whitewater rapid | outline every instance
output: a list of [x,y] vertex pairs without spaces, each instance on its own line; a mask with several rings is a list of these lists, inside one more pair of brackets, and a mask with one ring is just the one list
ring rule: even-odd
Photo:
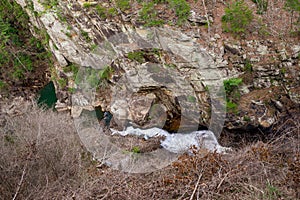
[[203,148],[208,150],[212,152],[223,153],[227,153],[225,152],[231,151],[231,148],[221,146],[218,142],[217,139],[212,131],[206,130],[195,131],[188,133],[170,133],[162,129],[154,127],[154,128],[145,129],[135,128],[129,125],[124,131],[119,131],[114,129],[110,129],[113,135],[119,135],[123,136],[132,135],[142,137],[146,140],[155,137],[163,136],[165,139],[161,141],[161,146],[167,150],[171,152],[179,154],[187,152],[191,152],[191,148],[194,147],[197,149]]

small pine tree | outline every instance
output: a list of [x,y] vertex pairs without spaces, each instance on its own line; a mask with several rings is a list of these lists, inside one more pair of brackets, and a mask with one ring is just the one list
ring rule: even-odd
[[243,33],[252,21],[253,17],[253,16],[252,12],[244,2],[245,1],[238,1],[234,2],[228,6],[225,10],[225,14],[222,18],[223,26],[224,31],[229,32],[235,33],[235,34],[239,33]]

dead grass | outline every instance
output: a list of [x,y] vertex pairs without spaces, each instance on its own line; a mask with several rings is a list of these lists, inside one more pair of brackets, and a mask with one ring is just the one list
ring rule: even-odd
[[91,182],[76,191],[75,196],[79,199],[225,199],[295,199],[299,198],[300,178],[300,145],[300,121],[289,120],[276,130],[280,133],[273,133],[278,137],[274,137],[267,142],[256,141],[251,144],[245,145],[231,154],[225,156],[214,153],[209,153],[205,151],[197,152],[194,157],[183,155],[180,160],[167,168],[163,170],[152,173],[139,175],[132,175],[108,169],[100,169],[101,173]]
[[81,146],[79,140],[73,127],[71,119],[65,114],[58,114],[51,111],[44,111],[34,108],[26,114],[12,118],[7,118],[1,131],[0,157],[0,199],[48,199],[134,199],[250,199],[295,199],[300,198],[300,121],[294,120],[289,120],[276,129],[276,136],[266,142],[258,141],[236,149],[233,153],[226,155],[221,155],[204,151],[197,152],[195,156],[183,155],[176,163],[162,170],[146,174],[129,174],[111,169],[106,167],[98,168]]
[[72,122],[69,116],[55,113],[51,111],[44,111],[33,106],[28,113],[11,118],[4,117],[4,124],[1,128],[0,141],[0,150],[1,154],[0,161],[0,199],[39,199],[56,198],[61,199],[62,196],[69,195],[70,189],[77,185],[86,178],[85,172],[88,165],[87,153],[82,148],[73,126]]

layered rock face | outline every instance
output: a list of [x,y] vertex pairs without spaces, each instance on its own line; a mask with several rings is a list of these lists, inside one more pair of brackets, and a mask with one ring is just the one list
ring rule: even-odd
[[[116,128],[122,129],[130,123],[137,126],[146,128],[156,126],[173,132],[177,131],[181,132],[197,130],[200,126],[208,127],[216,133],[220,132],[225,120],[225,127],[233,129],[252,127],[258,127],[269,128],[279,120],[280,113],[285,113],[290,106],[299,107],[300,99],[300,72],[299,61],[300,45],[295,42],[281,41],[270,39],[241,41],[229,38],[219,34],[212,35],[208,41],[203,41],[199,35],[197,27],[183,30],[175,26],[166,25],[155,28],[144,28],[134,23],[134,17],[120,11],[118,18],[103,19],[96,12],[86,9],[82,1],[60,1],[54,5],[39,0],[15,0],[29,13],[33,33],[37,34],[39,29],[47,33],[49,48],[57,59],[56,74],[62,77],[68,77],[68,87],[76,89],[72,96],[72,113],[74,117],[80,116],[82,110],[91,110],[99,105],[103,110],[112,112]],[[227,119],[226,115],[226,107],[229,97],[223,86],[223,81],[234,77],[239,77],[244,80],[237,89],[238,97],[233,97],[238,107],[232,110],[227,108]],[[81,66],[76,77],[72,73],[65,73],[62,69],[71,63]],[[60,103],[71,104],[71,98],[64,98],[69,95],[63,95]],[[91,2],[91,6],[95,5],[100,2]],[[98,79],[95,84],[95,73]]]

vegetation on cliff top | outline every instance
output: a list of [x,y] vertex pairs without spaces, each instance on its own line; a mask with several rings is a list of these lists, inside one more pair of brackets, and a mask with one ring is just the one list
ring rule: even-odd
[[44,79],[42,74],[44,74],[49,65],[51,54],[44,49],[43,41],[32,36],[28,25],[29,21],[29,17],[19,4],[12,0],[2,0],[0,3],[0,66],[1,64],[0,73],[0,81],[1,85],[0,88],[1,92],[7,93],[8,88],[15,86],[20,87],[25,87],[32,84],[32,82],[39,82],[42,87]]

